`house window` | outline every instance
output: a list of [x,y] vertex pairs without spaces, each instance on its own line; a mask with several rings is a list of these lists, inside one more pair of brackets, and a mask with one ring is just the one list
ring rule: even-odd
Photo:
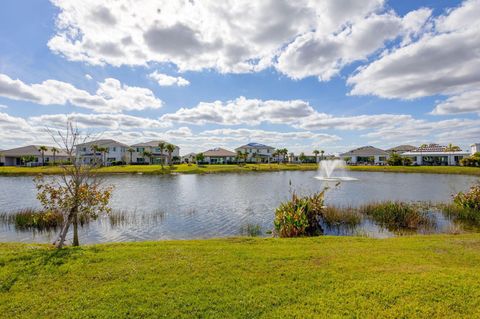
[[83,147],[82,150],[84,152],[86,152],[86,147]]
[[116,152],[116,147],[113,147],[111,148],[112,152]]

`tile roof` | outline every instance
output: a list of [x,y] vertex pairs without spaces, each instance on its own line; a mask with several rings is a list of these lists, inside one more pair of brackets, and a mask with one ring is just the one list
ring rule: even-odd
[[273,147],[258,143],[252,143],[254,142],[241,146],[236,149],[243,148],[263,148],[276,149]]
[[374,146],[366,146],[355,149],[354,149],[342,154],[339,155],[344,156],[367,156],[384,155],[388,155],[390,154],[381,149],[373,147]]
[[102,147],[108,145],[117,145],[123,147],[129,147],[129,145],[116,141],[112,139],[99,139],[101,140],[96,140],[76,145],[77,147],[82,146],[87,146],[96,145]]
[[207,157],[235,157],[236,155],[236,153],[222,148],[215,148],[202,153],[204,154],[203,155]]
[[[161,143],[164,143],[166,145],[171,143],[166,142],[162,140],[155,140],[146,142],[142,143],[138,143],[131,146],[134,147],[159,147],[157,146]],[[173,146],[177,147],[176,145]]]
[[388,152],[404,152],[411,151],[417,148],[415,147],[417,146],[407,145],[401,145],[385,150]]
[[[7,157],[11,157],[32,156],[30,155],[37,156],[41,156],[41,151],[40,153],[39,149],[42,145],[30,145],[26,146],[2,151],[1,155]],[[56,147],[57,151],[55,155],[58,157],[67,156],[69,155],[64,151]],[[44,152],[45,157],[46,156],[53,156],[52,147],[50,146],[46,146],[48,150]]]

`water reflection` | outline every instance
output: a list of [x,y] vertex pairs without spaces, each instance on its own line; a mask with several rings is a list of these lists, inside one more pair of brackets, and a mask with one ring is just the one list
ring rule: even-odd
[[[92,243],[112,241],[207,238],[240,235],[242,225],[259,225],[263,235],[271,229],[275,209],[281,202],[290,198],[290,192],[293,187],[298,194],[311,194],[322,190],[325,185],[335,186],[315,179],[317,172],[284,171],[263,173],[199,175],[153,176],[124,175],[107,177],[106,182],[115,186],[111,204],[113,210],[123,212],[123,217],[115,221],[114,226],[108,218],[102,218],[86,227],[81,229],[80,237],[83,243]],[[450,200],[452,194],[467,189],[479,178],[457,175],[409,174],[358,172],[349,172],[349,175],[360,180],[353,183],[343,183],[338,187],[332,187],[326,195],[327,205],[351,206],[355,207],[369,202],[390,200],[446,202]],[[31,177],[0,177],[0,211],[11,211],[40,206],[35,197],[36,191]],[[325,234],[340,235],[363,235],[385,237],[395,235],[387,230],[381,229],[373,223],[364,220],[361,227],[354,229],[330,229],[324,226]],[[52,239],[50,235],[18,232],[10,227],[1,226],[0,241],[48,242]]]

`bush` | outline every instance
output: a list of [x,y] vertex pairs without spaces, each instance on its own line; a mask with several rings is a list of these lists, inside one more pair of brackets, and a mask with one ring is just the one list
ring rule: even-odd
[[319,217],[321,216],[324,202],[324,191],[311,196],[300,197],[293,193],[291,201],[283,203],[276,209],[274,222],[275,234],[281,237],[287,237],[310,236],[318,235],[323,232],[319,222]]
[[461,192],[454,196],[454,203],[458,206],[464,208],[470,209],[476,211],[480,214],[480,184],[477,185],[473,186],[472,186],[469,191],[465,193]]

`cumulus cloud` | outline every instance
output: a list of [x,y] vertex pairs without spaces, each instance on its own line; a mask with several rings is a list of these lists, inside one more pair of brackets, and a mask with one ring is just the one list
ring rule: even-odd
[[47,114],[38,116],[30,117],[28,122],[34,125],[52,127],[63,127],[67,121],[73,121],[80,128],[94,128],[123,129],[130,129],[134,128],[139,129],[165,128],[171,126],[171,124],[159,120],[122,114],[93,114],[72,113],[68,114]]
[[88,80],[92,80],[93,78],[91,75],[87,74],[85,74],[85,78]]
[[196,124],[200,125],[210,123],[225,125],[237,125],[241,124],[252,125],[258,125],[264,122],[276,123],[277,124],[288,123],[300,117],[305,117],[316,112],[307,102],[300,100],[290,100],[286,101],[276,100],[270,100],[248,99],[244,97],[239,98],[225,102],[220,101],[210,102],[201,102],[196,107],[190,108],[181,108],[174,113],[166,114],[162,116],[163,120],[183,123]]
[[388,12],[384,14],[372,14],[354,24],[350,25],[337,34],[325,34],[318,30],[310,32],[298,37],[279,55],[277,68],[284,73],[296,79],[300,79],[310,76],[317,76],[321,80],[328,80],[335,75],[346,65],[358,60],[364,60],[371,54],[384,47],[386,41],[395,39],[402,34],[406,36],[417,33],[424,25],[431,13],[429,9],[422,9],[412,12],[403,19],[399,17],[393,12]]
[[149,108],[160,108],[162,105],[162,101],[156,97],[151,90],[144,88],[125,85],[116,79],[112,78],[107,78],[102,82],[98,82],[98,88],[95,94],[91,94],[84,90],[79,89],[69,83],[55,80],[47,80],[37,84],[27,84],[18,79],[15,80],[4,74],[0,74],[0,96],[16,100],[28,101],[44,105],[49,105],[53,104],[62,105],[69,103],[75,106],[94,110],[96,112],[108,112],[115,113],[132,110],[143,110]]
[[180,71],[212,69],[222,72],[244,73],[260,71],[272,65],[291,78],[302,78],[308,76],[316,76],[323,80],[327,80],[339,72],[342,67],[354,61],[365,59],[371,54],[383,48],[386,41],[401,37],[408,39],[421,30],[431,13],[427,8],[408,13],[403,19],[394,12],[384,10],[384,0],[366,0],[361,2],[354,0],[302,0],[293,2],[285,0],[263,0],[259,1],[237,0],[217,1],[213,0],[191,1],[142,1],[142,5],[133,5],[128,1],[107,0],[101,4],[93,0],[87,0],[75,4],[67,0],[51,0],[60,10],[56,20],[57,31],[47,44],[51,50],[73,61],[83,61],[91,64],[132,65],[146,65],[151,62],[174,63]]
[[0,104],[0,109],[5,109],[9,107],[6,105]]
[[35,116],[24,119],[0,112],[0,148],[18,147],[19,145],[39,143],[52,144],[51,136],[47,133],[47,128],[63,130],[68,119],[74,121],[79,128],[84,131],[101,134],[101,138],[110,138],[131,144],[154,139],[163,139],[182,147],[182,152],[199,151],[214,147],[220,147],[234,148],[253,140],[272,144],[272,146],[299,145],[304,145],[309,142],[327,144],[342,140],[338,135],[315,133],[307,131],[289,131],[285,132],[257,129],[218,129],[194,132],[188,127],[184,126],[165,130],[167,126],[157,120],[118,114],[81,114],[77,113],[67,114],[55,114]]
[[[417,144],[429,142],[468,144],[472,142],[472,138],[476,138],[471,132],[477,132],[480,125],[480,120],[462,119],[454,119],[438,121],[429,121],[421,119],[416,119],[412,118],[401,122],[396,125],[388,126],[376,129],[361,136],[364,137],[373,138],[379,141],[392,141],[402,143],[417,143]],[[461,127],[461,130],[453,130],[457,127]]]
[[478,111],[472,100],[480,82],[480,21],[480,0],[467,0],[458,7],[448,11],[443,15],[432,20],[432,30],[421,35],[417,40],[392,50],[366,66],[360,67],[357,73],[348,79],[348,83],[352,86],[351,95],[374,95],[385,98],[411,99],[434,95],[442,95],[453,96],[437,106],[433,113],[441,114]]
[[432,112],[432,114],[437,115],[453,114],[464,113],[476,113],[480,114],[480,90],[473,90],[471,91],[464,92],[458,95],[452,96],[444,101],[437,104],[435,108]]
[[181,108],[174,113],[168,113],[162,116],[161,119],[168,122],[174,122],[201,125],[207,124],[230,125],[242,125],[255,126],[264,123],[289,125],[298,128],[309,130],[337,129],[342,130],[361,130],[389,125],[393,125],[412,117],[408,115],[383,114],[348,116],[334,116],[329,114],[317,112],[308,102],[301,100],[270,100],[248,99],[244,97],[240,97],[226,102],[218,101],[209,103],[203,102],[192,108]]
[[191,83],[189,81],[182,77],[175,77],[160,73],[156,71],[155,71],[147,75],[152,79],[153,79],[161,86],[187,86]]

